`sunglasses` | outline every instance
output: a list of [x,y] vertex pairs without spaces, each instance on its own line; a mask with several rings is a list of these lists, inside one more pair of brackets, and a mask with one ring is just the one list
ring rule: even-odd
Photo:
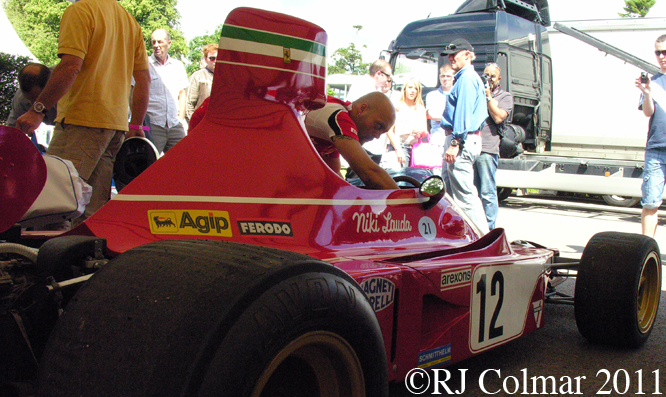
[[393,79],[392,81],[392,76],[388,74],[383,71],[378,71],[387,77],[387,81],[390,83],[392,83]]
[[655,52],[654,52],[657,57],[661,56],[659,55],[666,56],[666,50],[655,50]]
[[213,57],[209,57],[207,58],[211,61],[215,61],[216,60],[216,56],[211,56]]

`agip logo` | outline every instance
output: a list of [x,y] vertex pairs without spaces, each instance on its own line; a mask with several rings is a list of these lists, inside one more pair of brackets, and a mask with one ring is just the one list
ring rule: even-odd
[[154,210],[148,212],[148,216],[151,233],[156,234],[188,235],[193,236],[209,236],[232,237],[232,232],[230,226],[229,215],[227,211],[185,210]]

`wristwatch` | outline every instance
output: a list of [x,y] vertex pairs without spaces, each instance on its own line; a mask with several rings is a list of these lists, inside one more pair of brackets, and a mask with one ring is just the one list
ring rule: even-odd
[[456,147],[460,146],[459,145],[459,141],[456,139],[452,139],[450,145]]
[[34,102],[32,108],[35,112],[44,114],[45,116],[48,110],[41,102]]

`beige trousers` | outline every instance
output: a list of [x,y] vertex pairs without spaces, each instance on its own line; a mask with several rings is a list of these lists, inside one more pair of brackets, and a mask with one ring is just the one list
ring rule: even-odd
[[125,131],[86,127],[60,123],[56,123],[53,137],[47,149],[48,154],[72,161],[79,174],[93,189],[91,200],[81,217],[73,220],[73,225],[80,223],[102,207],[110,198],[113,173],[113,164],[124,139]]

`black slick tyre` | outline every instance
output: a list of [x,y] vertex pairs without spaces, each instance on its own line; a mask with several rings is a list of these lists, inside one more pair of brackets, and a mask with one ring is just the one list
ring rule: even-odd
[[56,326],[43,357],[39,379],[39,396],[318,396],[322,397],[338,395],[382,397],[388,395],[388,376],[384,343],[375,314],[357,283],[340,269],[300,254],[249,245],[197,240],[157,242],[133,249],[115,259],[79,290]]
[[659,248],[655,240],[644,235],[613,232],[605,232],[594,235],[585,247],[578,271],[575,289],[575,315],[578,329],[585,338],[593,342],[628,347],[639,347],[647,340],[652,330],[658,309],[661,290],[661,265]]

